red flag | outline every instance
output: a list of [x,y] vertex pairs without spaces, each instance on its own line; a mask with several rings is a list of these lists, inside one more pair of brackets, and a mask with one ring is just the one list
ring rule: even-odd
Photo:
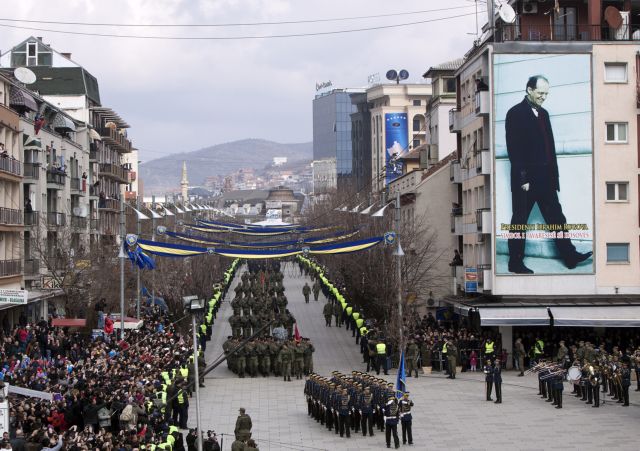
[[294,326],[294,338],[296,342],[300,342],[302,338],[300,334],[296,323]]

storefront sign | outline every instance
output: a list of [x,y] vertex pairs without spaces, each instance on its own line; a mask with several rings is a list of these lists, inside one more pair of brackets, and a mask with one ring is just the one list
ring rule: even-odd
[[28,293],[26,290],[0,289],[0,305],[12,304],[15,305],[26,305],[28,298]]
[[466,267],[465,270],[465,293],[476,293],[478,288],[478,279],[477,268],[473,267]]

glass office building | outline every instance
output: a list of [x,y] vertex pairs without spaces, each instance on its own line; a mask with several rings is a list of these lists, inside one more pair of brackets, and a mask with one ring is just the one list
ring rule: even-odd
[[353,170],[353,165],[351,127],[351,115],[356,109],[351,100],[350,94],[353,90],[334,90],[328,93],[319,95],[313,100],[313,155],[314,161],[332,158],[336,158],[337,179],[338,187],[342,186],[344,182],[350,181]]

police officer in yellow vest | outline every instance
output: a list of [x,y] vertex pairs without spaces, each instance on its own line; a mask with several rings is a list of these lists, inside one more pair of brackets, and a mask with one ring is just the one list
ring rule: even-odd
[[484,361],[489,360],[493,361],[495,358],[495,344],[491,337],[487,338],[484,344]]
[[173,421],[178,424],[181,429],[187,429],[188,411],[189,403],[188,399],[188,395],[186,391],[183,386],[178,388],[176,396],[173,400]]
[[541,358],[544,356],[544,341],[538,336],[536,336],[536,340],[534,344],[533,351],[534,361],[536,362]]
[[381,367],[384,371],[384,375],[388,375],[387,354],[386,345],[383,341],[379,341],[376,345],[376,372],[379,376]]

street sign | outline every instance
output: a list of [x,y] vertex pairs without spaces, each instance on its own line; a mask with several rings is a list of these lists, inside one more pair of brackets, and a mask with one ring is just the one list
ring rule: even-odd
[[478,288],[478,279],[477,268],[473,267],[465,267],[465,293],[476,293]]
[[13,305],[26,305],[28,298],[28,293],[26,290],[4,289],[0,289],[0,305],[12,304]]

